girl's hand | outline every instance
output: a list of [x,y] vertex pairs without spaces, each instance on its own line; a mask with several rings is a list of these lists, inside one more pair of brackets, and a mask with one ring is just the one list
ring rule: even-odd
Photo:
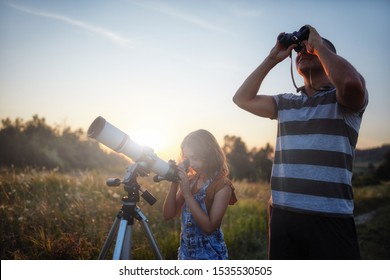
[[187,172],[188,171],[184,170],[184,166],[181,164],[179,164],[178,169],[178,175],[180,179],[180,183],[179,185],[182,193],[184,197],[191,195],[190,183],[189,182]]

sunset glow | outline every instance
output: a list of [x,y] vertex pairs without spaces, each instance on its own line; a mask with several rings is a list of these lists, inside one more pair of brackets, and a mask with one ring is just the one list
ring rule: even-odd
[[[369,104],[364,116],[357,148],[375,147],[390,142],[390,133],[387,122],[390,118],[388,86],[389,71],[388,62],[390,58],[387,48],[390,44],[389,36],[385,36],[389,22],[390,2],[381,0],[348,2],[331,0],[315,3],[303,0],[293,1],[177,1],[132,0],[124,1],[54,1],[44,0],[32,1],[0,1],[0,34],[2,41],[0,48],[0,118],[29,120],[35,114],[45,118],[51,126],[62,124],[86,131],[91,122],[98,116],[103,116],[143,145],[149,146],[165,159],[177,157],[181,140],[189,132],[202,128],[211,131],[222,145],[225,134],[241,137],[248,147],[262,147],[269,143],[274,147],[276,134],[276,122],[249,114],[233,104],[232,97],[246,78],[261,62],[273,47],[279,32],[292,32],[309,23],[335,44],[339,54],[351,62],[365,78],[370,96]],[[295,92],[290,73],[290,60],[286,59],[272,70],[263,82],[262,92],[271,95],[287,92]],[[294,77],[298,85],[304,83],[295,71]],[[318,16],[318,11],[333,18],[331,24],[326,16]]]

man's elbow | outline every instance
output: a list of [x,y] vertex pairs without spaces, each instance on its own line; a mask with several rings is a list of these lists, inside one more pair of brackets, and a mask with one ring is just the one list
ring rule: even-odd
[[239,98],[237,98],[236,94],[235,97],[234,95],[232,99],[233,103],[235,103],[238,107],[239,105]]
[[247,107],[245,106],[246,104],[245,100],[242,99],[235,95],[234,97],[233,95],[232,101],[239,107],[243,109],[244,109]]
[[349,83],[348,81],[344,84],[344,88],[343,88],[341,93],[340,94],[342,101],[343,105],[353,110],[359,110],[363,108],[365,103],[365,84],[362,82],[350,81]]

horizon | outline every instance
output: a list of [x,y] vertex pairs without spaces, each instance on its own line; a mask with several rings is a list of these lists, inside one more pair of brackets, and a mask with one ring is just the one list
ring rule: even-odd
[[[40,119],[45,119],[45,124],[49,126],[52,130],[57,132],[61,134],[65,129],[70,129],[72,133],[77,131],[81,129],[85,138],[85,139],[98,142],[100,147],[105,151],[123,155],[129,159],[133,160],[133,159],[121,153],[119,153],[109,147],[105,145],[93,138],[88,137],[88,131],[80,127],[72,127],[58,124],[54,125],[49,124],[44,116],[36,115]],[[153,149],[157,156],[166,161],[171,160],[178,160],[179,154],[176,154],[173,158],[171,151],[166,149],[158,150],[151,146],[149,146],[137,141],[125,132],[125,131],[121,131],[128,135],[131,139],[141,146],[145,146]],[[273,149],[275,148],[273,143],[266,143],[263,145],[253,146],[249,146],[245,140],[239,135],[229,135],[225,134],[224,136],[234,136],[241,139],[245,145],[248,152],[254,149],[259,150],[266,147],[267,144],[270,144]],[[388,143],[383,143],[376,146],[361,148],[356,147],[356,151],[363,151],[384,148],[390,146],[390,142],[386,142]],[[18,118],[24,124],[32,120],[33,116],[31,119],[26,119]],[[224,139],[216,139],[222,148],[224,144]],[[177,152],[180,153],[180,143],[177,148]],[[9,118],[12,123],[13,123],[17,120]],[[0,124],[0,130],[4,127]],[[0,120],[2,121],[8,118],[5,118]]]

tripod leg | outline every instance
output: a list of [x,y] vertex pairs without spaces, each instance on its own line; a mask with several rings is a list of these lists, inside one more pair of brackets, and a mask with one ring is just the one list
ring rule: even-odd
[[120,219],[118,216],[115,219],[113,224],[111,228],[100,253],[98,258],[99,260],[103,260],[106,258],[109,248],[110,248],[116,233],[117,233],[118,228]]
[[121,259],[124,260],[131,260],[132,258],[131,253],[131,249],[132,231],[132,225],[130,224],[128,224],[126,229],[126,233],[124,239],[124,243],[122,246]]
[[136,209],[137,213],[137,219],[140,221],[142,228],[146,235],[149,241],[150,246],[151,246],[156,259],[163,260],[163,257],[161,253],[157,243],[154,237],[148,224],[148,220],[146,217],[139,208]]
[[120,222],[119,229],[118,233],[115,247],[113,257],[114,260],[120,260],[123,246],[125,239],[127,228],[128,222],[126,219],[122,219]]

